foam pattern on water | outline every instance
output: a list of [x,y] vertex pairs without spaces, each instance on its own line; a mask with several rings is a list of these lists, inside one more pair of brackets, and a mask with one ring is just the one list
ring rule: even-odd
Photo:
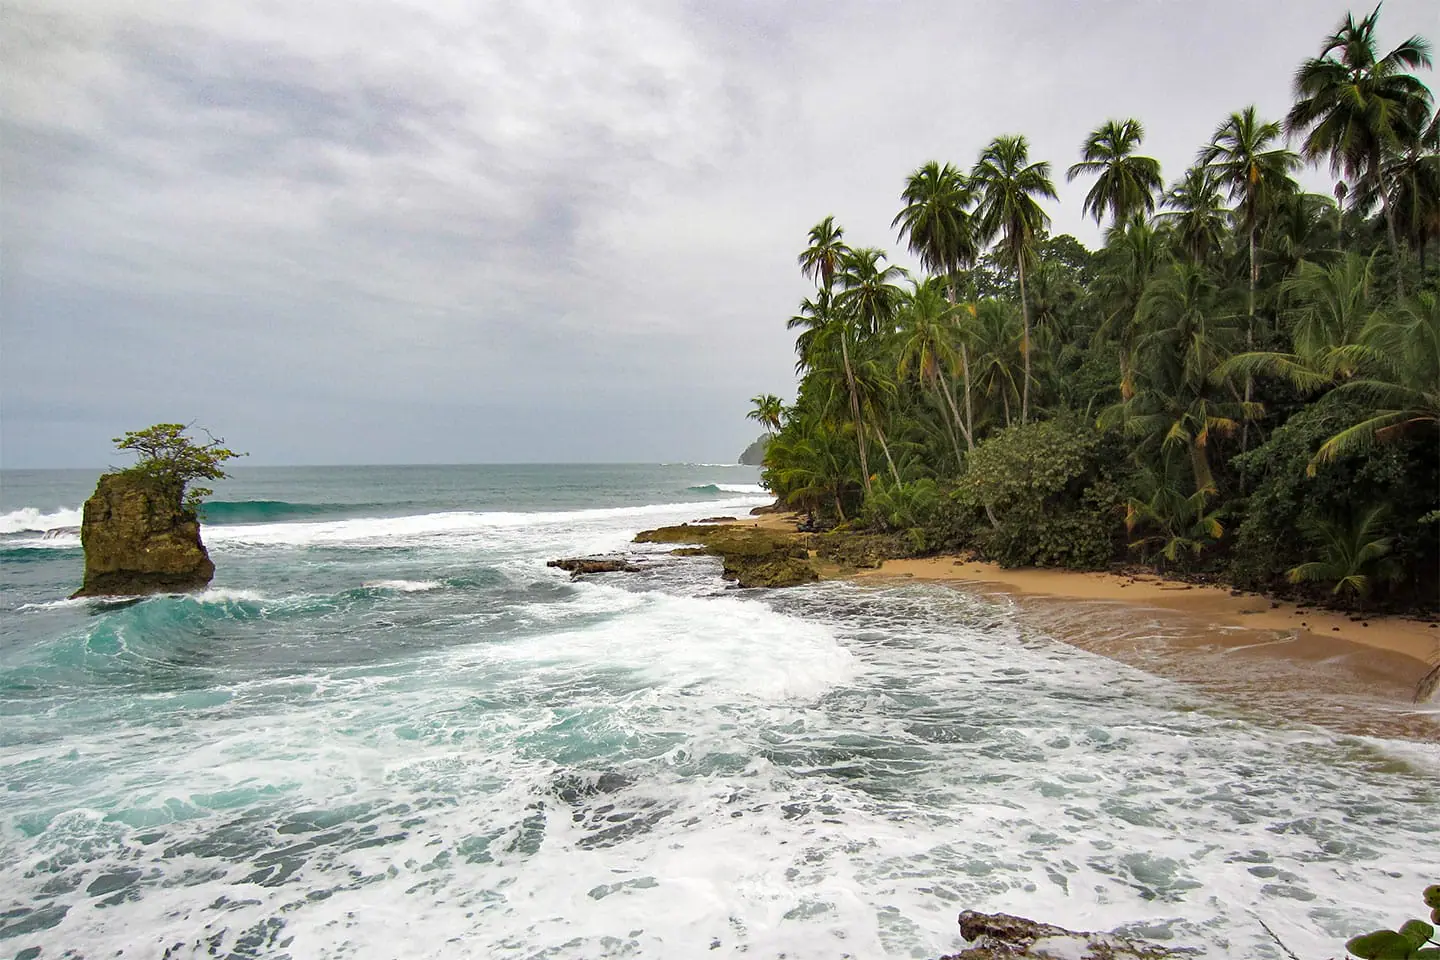
[[1279,957],[1258,917],[1304,956],[1334,956],[1345,936],[1392,920],[1433,876],[1440,754],[1434,746],[1337,737],[1200,700],[1187,690],[1031,633],[1008,604],[929,587],[881,588],[832,583],[769,594],[724,590],[715,560],[651,554],[651,570],[576,583],[542,565],[548,554],[622,545],[638,523],[633,512],[533,524],[534,541],[499,524],[393,529],[356,563],[356,536],[316,537],[309,523],[226,543],[236,581],[195,597],[159,597],[123,606],[35,608],[15,616],[54,618],[56,641],[0,669],[0,953],[41,947],[41,956],[294,957],[935,957],[959,948],[954,916],[963,908],[1012,911],[1075,927],[1110,928],[1208,949],[1211,956]]

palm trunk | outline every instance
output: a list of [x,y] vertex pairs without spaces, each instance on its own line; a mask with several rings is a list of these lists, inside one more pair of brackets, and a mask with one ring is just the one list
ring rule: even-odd
[[964,432],[967,443],[967,449],[973,451],[974,447],[974,434],[971,377],[968,361],[968,346],[962,342],[961,346],[962,374],[964,390],[965,410],[965,427]]
[[[959,424],[958,419],[952,422],[946,415],[946,404],[940,400],[940,395],[945,395],[949,400],[947,388],[941,378],[937,377],[931,384],[937,396],[936,400],[941,419],[946,425],[947,434],[951,439],[956,458],[957,471],[963,467],[964,457],[960,446],[957,425],[963,430],[963,425]],[[953,398],[950,402],[950,409],[954,409]]]
[[834,495],[834,501],[838,519],[842,523],[846,521],[846,518],[838,490]]
[[1215,490],[1213,476],[1210,468],[1206,451],[1203,445],[1191,442],[1190,451],[1197,492],[1204,490]]
[[892,458],[883,432],[877,419],[872,425],[875,433],[880,444],[889,469],[897,486],[901,485],[901,480]]
[[1378,150],[1371,155],[1371,168],[1376,189],[1382,200],[1382,207],[1387,228],[1387,238],[1396,273],[1397,296],[1403,297],[1405,292],[1397,232],[1389,194],[1384,185],[1381,164],[1381,160]]
[[[1247,351],[1254,351],[1255,301],[1259,275],[1257,244],[1258,225],[1252,209],[1250,217],[1249,244],[1250,271],[1248,297],[1248,314],[1246,330]],[[1244,390],[1244,399],[1247,404],[1252,402],[1254,381],[1252,376],[1247,373]],[[1249,420],[1242,425],[1242,451],[1248,450]]]
[[944,395],[950,410],[954,423],[965,437],[967,441],[967,449],[973,450],[973,440],[968,425],[963,421],[955,403],[950,385],[942,381],[938,386]]
[[1021,424],[1028,422],[1028,403],[1031,377],[1030,350],[1030,324],[1026,289],[1023,251],[1017,251],[1016,259],[1022,307],[1022,322],[1023,326],[1022,339],[1023,373],[1021,416]]
[[847,338],[843,330],[841,335],[842,355],[850,401],[852,416],[856,431],[858,450],[862,474],[862,484],[867,496],[872,493],[864,428],[855,382],[848,356]]

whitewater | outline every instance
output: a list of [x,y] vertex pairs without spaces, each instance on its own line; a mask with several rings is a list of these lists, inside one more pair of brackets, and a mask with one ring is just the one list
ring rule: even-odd
[[[1440,746],[1342,735],[1226,704],[1052,639],[1010,602],[937,586],[828,583],[774,592],[729,590],[714,559],[628,545],[640,528],[740,513],[768,500],[747,467],[679,466],[252,470],[219,489],[203,532],[218,569],[209,591],[122,603],[64,600],[79,580],[81,554],[72,527],[91,475],[5,476],[0,535],[0,956],[289,957],[297,958],[936,957],[961,948],[954,918],[961,909],[1004,910],[1078,928],[1113,928],[1217,956],[1282,957],[1261,920],[1302,956],[1339,956],[1344,938],[1406,917],[1436,867]],[[544,564],[553,557],[624,550],[642,554],[642,570],[576,581]]]

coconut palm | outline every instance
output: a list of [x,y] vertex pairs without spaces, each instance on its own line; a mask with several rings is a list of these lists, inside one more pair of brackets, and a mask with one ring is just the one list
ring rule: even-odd
[[1215,130],[1210,142],[1199,153],[1198,162],[1211,168],[1221,186],[1228,190],[1231,200],[1240,206],[1237,211],[1248,239],[1250,272],[1248,310],[1252,325],[1255,312],[1255,294],[1259,279],[1258,242],[1259,223],[1263,205],[1292,190],[1290,173],[1299,167],[1299,158],[1287,149],[1271,146],[1282,135],[1279,123],[1259,121],[1254,105],[1232,115]]
[[1394,306],[1392,316],[1379,318],[1363,332],[1360,343],[1337,351],[1343,361],[1352,359],[1363,373],[1335,388],[1334,395],[1359,399],[1370,407],[1367,418],[1329,438],[1317,451],[1307,470],[1313,475],[1320,464],[1410,435],[1436,431],[1440,426],[1440,296],[1430,291],[1421,291]]
[[901,196],[905,205],[892,222],[892,227],[899,227],[899,238],[908,240],[908,247],[920,260],[922,266],[931,273],[946,277],[975,261],[979,253],[970,208],[974,200],[973,190],[962,172],[950,164],[941,165],[933,160],[919,168],[908,177]]
[[830,291],[841,261],[849,252],[849,248],[843,241],[844,229],[835,224],[833,215],[824,218],[808,231],[809,246],[798,256],[797,261],[803,273],[825,291]]
[[1094,286],[1106,315],[1099,332],[1115,340],[1118,348],[1121,377],[1120,387],[1122,399],[1128,399],[1135,391],[1130,357],[1141,328],[1140,309],[1146,289],[1153,275],[1166,258],[1162,243],[1154,228],[1141,217],[1109,231],[1105,248],[1100,255],[1102,270]]
[[784,409],[782,400],[776,394],[758,394],[751,398],[752,409],[747,415],[747,419],[755,420],[764,426],[768,435],[773,436],[780,428]]
[[956,434],[957,430],[965,437],[968,449],[973,449],[973,441],[968,422],[962,418],[956,406],[951,386],[951,373],[959,363],[961,350],[957,349],[953,317],[957,308],[947,300],[942,279],[933,277],[917,283],[900,316],[900,342],[897,360],[897,372],[903,378],[913,369],[921,382],[939,398],[942,412],[948,407],[947,428],[955,449],[957,464],[963,459]]
[[1206,165],[1196,165],[1189,168],[1164,197],[1164,204],[1170,209],[1159,215],[1173,226],[1181,244],[1194,262],[1204,262],[1222,246],[1225,230],[1226,212],[1220,192],[1219,180],[1214,171]]
[[1136,389],[1134,395],[1101,414],[1100,426],[1122,426],[1128,435],[1159,441],[1162,450],[1183,449],[1189,456],[1196,491],[1217,492],[1210,461],[1211,440],[1237,433],[1242,421],[1259,414],[1259,405],[1236,400],[1230,385],[1212,376],[1217,366],[1226,358],[1234,333],[1233,319],[1222,306],[1219,289],[1206,270],[1192,263],[1174,262],[1159,273],[1147,289],[1140,312],[1149,329],[1136,346]]
[[1377,577],[1389,579],[1394,573],[1393,567],[1386,559],[1392,548],[1393,540],[1380,534],[1387,511],[1385,504],[1369,509],[1349,523],[1333,519],[1314,521],[1304,531],[1306,537],[1320,552],[1322,559],[1301,564],[1288,571],[1287,578],[1291,583],[1314,582],[1332,582],[1331,594],[1339,598],[1363,600],[1370,593],[1373,580]]
[[1106,213],[1110,215],[1113,226],[1137,214],[1148,214],[1154,211],[1156,194],[1163,188],[1159,163],[1155,159],[1134,154],[1144,138],[1144,127],[1134,118],[1121,121],[1109,120],[1091,132],[1082,145],[1082,161],[1071,166],[1067,172],[1067,181],[1073,181],[1082,174],[1096,174],[1097,178],[1084,200],[1083,210],[1099,224]]
[[1023,379],[1021,393],[1021,423],[1028,419],[1031,376],[1030,321],[1026,290],[1026,262],[1031,259],[1036,238],[1049,225],[1049,218],[1038,202],[1039,197],[1057,199],[1048,162],[1030,163],[1027,138],[1018,135],[997,137],[982,153],[971,174],[971,181],[978,192],[979,235],[988,241],[997,240],[1004,259],[1017,273],[1021,300]]
[[1302,153],[1312,164],[1328,158],[1332,173],[1368,187],[1382,203],[1392,255],[1398,255],[1396,226],[1389,193],[1383,180],[1387,156],[1401,151],[1421,137],[1423,117],[1432,98],[1428,87],[1408,71],[1431,66],[1428,41],[1414,35],[1381,57],[1378,53],[1375,34],[1380,6],[1358,22],[1352,12],[1324,42],[1319,56],[1302,62],[1293,79],[1296,102],[1285,119],[1286,129],[1292,135],[1303,134]]
[[[905,206],[892,222],[892,227],[899,227],[901,238],[908,238],[908,247],[919,259],[924,268],[947,279],[947,298],[952,304],[957,300],[954,276],[958,271],[974,264],[979,254],[975,222],[969,211],[976,199],[973,187],[962,172],[948,163],[943,166],[933,161],[912,172],[901,195]],[[970,349],[965,337],[957,337],[959,367],[967,412],[971,409]],[[962,426],[957,415],[956,421],[966,438],[968,448],[974,448],[968,420]],[[954,409],[953,390],[947,380],[942,389]]]

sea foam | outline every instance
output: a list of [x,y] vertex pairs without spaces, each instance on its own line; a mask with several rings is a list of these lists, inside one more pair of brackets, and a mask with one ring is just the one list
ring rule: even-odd
[[82,523],[82,511],[78,508],[58,507],[48,513],[33,507],[24,507],[0,516],[0,535],[30,532],[45,532],[56,528],[77,527]]

